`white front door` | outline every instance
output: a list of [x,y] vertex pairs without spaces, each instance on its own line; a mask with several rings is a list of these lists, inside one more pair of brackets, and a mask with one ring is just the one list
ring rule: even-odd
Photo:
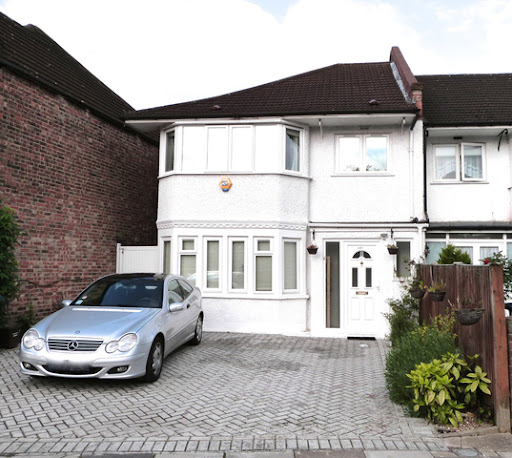
[[383,320],[380,294],[378,262],[376,260],[376,245],[371,245],[357,246],[349,244],[346,251],[347,259],[346,279],[345,280],[347,294],[346,309],[346,330],[348,336],[374,336],[382,334],[382,324]]

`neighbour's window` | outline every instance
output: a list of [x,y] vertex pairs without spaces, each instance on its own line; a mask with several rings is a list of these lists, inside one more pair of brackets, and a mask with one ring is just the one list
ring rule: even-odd
[[298,245],[297,241],[284,241],[284,257],[283,261],[284,271],[284,290],[298,290],[298,266],[297,259]]
[[356,135],[352,136],[342,136],[338,137],[336,169],[336,173],[359,172],[382,172],[388,170],[388,137],[384,135]]
[[206,288],[211,289],[218,289],[220,286],[220,271],[219,267],[220,263],[220,240],[206,240],[206,254],[207,258],[206,263]]
[[482,246],[484,247],[480,247],[480,260],[481,260],[492,257],[492,256],[500,251],[499,247],[495,246]]
[[426,253],[427,251],[426,262],[428,264],[436,264],[441,252],[446,246],[446,242],[427,241],[426,246]]
[[174,171],[175,145],[175,134],[174,130],[166,133],[166,145],[165,168],[165,172]]
[[231,246],[231,281],[230,288],[233,290],[243,290],[246,288],[245,285],[246,280],[245,267],[246,260],[245,256],[245,241],[241,240],[233,240]]
[[166,240],[164,241],[163,254],[163,273],[170,273],[171,269],[171,242],[170,240]]
[[267,239],[257,239],[256,244],[255,255],[256,291],[272,291],[272,263],[271,240]]
[[289,171],[294,171],[298,172],[300,169],[300,133],[299,131],[287,128],[286,131],[286,142],[285,165],[285,169]]
[[181,239],[180,254],[180,275],[181,275],[194,285],[196,284],[196,256],[195,239],[189,239],[185,238]]
[[483,145],[462,143],[463,144],[443,145],[434,145],[435,179],[441,181],[476,181],[484,179],[484,160]]

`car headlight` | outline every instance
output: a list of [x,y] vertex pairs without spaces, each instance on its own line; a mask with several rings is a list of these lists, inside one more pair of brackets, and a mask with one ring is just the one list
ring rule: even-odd
[[127,352],[134,348],[137,343],[137,335],[133,333],[130,333],[125,335],[118,340],[113,341],[109,342],[106,346],[106,353],[112,353],[116,351]]
[[23,345],[28,349],[33,348],[38,351],[42,349],[44,347],[45,341],[44,339],[40,337],[37,331],[33,329],[27,331],[23,337]]

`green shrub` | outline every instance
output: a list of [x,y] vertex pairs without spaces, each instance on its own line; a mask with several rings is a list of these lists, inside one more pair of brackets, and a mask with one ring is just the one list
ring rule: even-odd
[[504,295],[512,295],[512,260],[508,258],[501,252],[495,253],[489,257],[485,258],[481,260],[485,265],[501,265],[503,269],[503,275]]
[[464,252],[460,249],[455,248],[452,244],[448,244],[440,253],[437,263],[440,264],[452,264],[456,262],[461,262],[465,264],[472,264],[471,258],[468,253]]
[[[476,406],[479,393],[490,394],[489,386],[490,380],[486,378],[487,374],[477,364],[474,368],[457,354],[448,353],[440,359],[435,359],[428,363],[422,362],[406,376],[410,379],[410,384],[407,388],[413,391],[413,411],[433,422],[443,425],[450,423],[456,427],[463,421],[462,412],[467,408]],[[478,356],[471,358],[473,362]]]
[[386,368],[385,372],[386,384],[390,399],[394,402],[406,406],[412,411],[413,407],[414,392],[407,386],[411,383],[407,375],[421,362],[429,362],[448,353],[460,353],[457,347],[453,330],[453,317],[440,317],[429,326],[419,327],[415,330],[402,336],[392,347],[386,357]]
[[17,239],[21,233],[16,222],[14,212],[12,209],[2,204],[0,199],[0,324],[5,322],[8,304],[17,296],[19,285],[18,271],[19,267],[15,255],[15,247],[18,243]]
[[392,312],[384,314],[390,325],[390,333],[388,337],[392,344],[393,345],[405,335],[408,334],[418,328],[419,324],[419,302],[415,299],[407,292],[403,292],[399,299],[389,299],[388,302]]

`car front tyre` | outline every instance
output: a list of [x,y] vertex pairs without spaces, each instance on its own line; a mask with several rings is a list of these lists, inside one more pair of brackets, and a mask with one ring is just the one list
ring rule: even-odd
[[203,331],[203,318],[201,314],[197,319],[194,336],[190,341],[190,345],[198,345],[201,343]]
[[149,353],[147,362],[146,367],[146,373],[144,377],[144,381],[152,383],[156,381],[160,376],[162,369],[163,365],[163,361],[164,349],[163,342],[161,338],[157,337],[153,342]]

